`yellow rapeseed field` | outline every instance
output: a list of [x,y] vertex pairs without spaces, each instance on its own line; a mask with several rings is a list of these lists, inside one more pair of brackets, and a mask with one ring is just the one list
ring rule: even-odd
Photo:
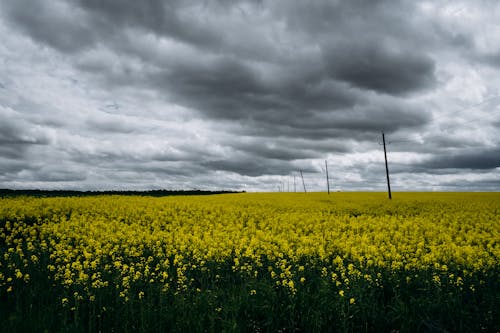
[[[43,325],[59,329],[81,327],[90,330],[180,330],[183,326],[191,329],[251,331],[299,328],[305,330],[325,331],[327,326],[339,331],[355,330],[360,327],[370,330],[405,329],[405,316],[424,329],[432,327],[466,331],[480,326],[489,330],[497,328],[500,249],[500,193],[398,193],[391,202],[381,193],[255,193],[195,197],[172,197],[106,196],[59,198],[41,198],[21,197],[0,199],[0,300],[6,306],[17,306],[10,319],[10,325],[17,325],[30,303],[35,303],[59,314],[61,320],[46,319]],[[187,309],[178,304],[178,298],[190,305],[190,316],[198,316],[201,326],[188,326],[180,320]],[[447,315],[451,311],[469,315],[459,326],[449,326]],[[158,326],[152,326],[151,321],[161,322],[162,313],[178,314]],[[444,310],[421,311],[417,308],[432,309],[436,303]],[[468,302],[474,303],[475,309],[460,309]],[[46,301],[35,301],[38,296],[49,297]],[[291,318],[275,319],[287,312]],[[387,308],[382,315],[377,308]],[[273,318],[264,318],[268,312]]]

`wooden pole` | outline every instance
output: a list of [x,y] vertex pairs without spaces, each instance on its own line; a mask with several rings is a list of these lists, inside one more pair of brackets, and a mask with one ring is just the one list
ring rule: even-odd
[[386,174],[388,190],[388,198],[391,199],[392,199],[390,184],[389,172],[388,165],[386,149],[385,136],[384,132],[382,132],[383,145],[384,149],[385,166],[386,170]]
[[330,193],[329,178],[328,170],[327,161],[326,159],[325,162],[326,173],[327,189],[329,195]]
[[300,173],[302,180],[304,191],[306,193],[307,193],[305,184],[303,176],[302,170],[300,170]]

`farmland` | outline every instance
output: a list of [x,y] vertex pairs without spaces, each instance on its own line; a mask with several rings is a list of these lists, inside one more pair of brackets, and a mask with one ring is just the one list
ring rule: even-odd
[[163,197],[115,196],[51,198],[16,197],[0,199],[0,327],[6,331],[62,331],[75,332],[124,331],[161,332],[166,331],[301,332],[400,331],[499,331],[500,324],[500,193],[397,193],[391,202],[381,193],[244,193],[196,197]]

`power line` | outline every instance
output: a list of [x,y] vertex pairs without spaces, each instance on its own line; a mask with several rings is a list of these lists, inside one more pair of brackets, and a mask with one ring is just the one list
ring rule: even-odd
[[[418,139],[399,139],[387,141],[387,144],[410,143],[416,143],[423,144],[431,140],[440,139],[449,139],[451,135],[444,134],[440,134],[426,135],[423,133],[415,133],[420,136],[420,140]],[[500,113],[493,113],[495,114],[490,114],[477,117],[475,119],[471,119],[465,120],[466,124],[464,125],[469,125],[477,123],[483,121],[492,121],[491,117],[496,117],[494,116],[500,115]],[[444,127],[440,127],[441,132],[445,131],[449,129],[465,130],[474,130],[474,128],[469,128],[464,126],[460,126],[456,124],[450,124]],[[499,125],[500,123],[500,119],[498,119]]]
[[443,118],[443,117],[456,115],[457,112],[461,112],[476,108],[477,107],[483,104],[492,100],[494,100],[500,97],[500,93],[492,96],[485,98],[479,102],[476,103],[471,105],[466,106],[452,112],[442,114],[433,118],[432,120],[434,121]]

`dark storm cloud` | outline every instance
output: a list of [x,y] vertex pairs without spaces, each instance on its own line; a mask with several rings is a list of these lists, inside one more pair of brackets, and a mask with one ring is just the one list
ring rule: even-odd
[[469,188],[476,191],[498,191],[500,188],[500,179],[491,178],[487,179],[475,181],[465,180],[462,182],[446,182],[440,186],[448,186],[452,187],[453,186],[458,189],[463,188]]
[[4,155],[2,151],[2,157],[4,158],[0,158],[0,164],[2,167],[0,174],[0,177],[5,176],[9,174],[14,174],[26,168],[26,166],[22,161],[18,161],[14,159],[9,158],[9,156]]
[[90,12],[96,21],[104,25],[109,29],[120,29],[128,27],[136,28],[153,32],[159,35],[166,35],[179,40],[207,47],[212,47],[217,45],[220,38],[219,35],[203,26],[203,16],[211,13],[204,11],[203,5],[193,1],[171,1],[167,2],[159,0],[150,0],[138,2],[132,1],[128,1],[126,4],[112,0],[81,0],[76,2],[84,9]]
[[486,54],[481,54],[477,56],[478,59],[496,68],[500,69],[500,49],[498,52]]
[[436,154],[435,156],[424,162],[421,165],[427,168],[434,169],[477,169],[481,170],[486,169],[494,169],[500,167],[500,148],[493,148],[491,149],[476,149],[472,150],[468,149],[461,150],[457,150],[453,153]]
[[222,58],[208,64],[198,64],[194,63],[173,68],[157,76],[153,82],[157,88],[164,89],[166,93],[173,93],[173,100],[201,111],[208,116],[230,119],[239,119],[250,115],[248,111],[253,110],[260,112],[266,112],[262,109],[281,108],[280,102],[266,97],[266,90],[264,85],[248,65],[235,59],[229,58]]
[[[163,180],[170,185],[178,181],[195,184],[198,178],[207,184],[229,186],[243,180],[258,187],[266,182],[254,180],[260,177],[284,176],[300,168],[313,174],[321,169],[311,162],[336,157],[339,177],[346,177],[342,184],[355,184],[356,188],[378,186],[383,164],[372,164],[379,156],[381,131],[396,142],[389,147],[390,154],[400,153],[392,163],[395,174],[446,174],[447,170],[473,170],[477,173],[498,167],[498,149],[484,149],[499,141],[491,136],[495,123],[474,140],[463,140],[463,122],[449,125],[445,120],[454,118],[452,113],[442,118],[433,118],[451,101],[466,104],[496,92],[495,75],[488,83],[483,75],[491,75],[500,65],[496,44],[453,16],[465,12],[476,21],[488,17],[472,2],[461,2],[455,6],[445,1],[431,3],[379,0],[325,1],[239,1],[151,0],[139,1],[91,0],[19,0],[0,3],[0,32],[11,33],[0,53],[4,66],[0,71],[9,81],[0,81],[0,107],[13,110],[0,125],[0,167],[4,169],[3,181],[22,179],[45,182],[76,183],[105,182],[139,184],[143,178],[151,186]],[[416,155],[413,160],[405,161],[407,151]],[[473,119],[473,114],[463,113],[464,119]],[[34,168],[20,168],[23,162]],[[101,108],[116,100],[110,108]]]
[[236,139],[228,145],[239,152],[243,152],[262,159],[264,163],[265,159],[290,161],[303,159],[320,158],[327,152],[348,152],[348,147],[345,143],[341,143],[330,140],[318,141],[313,142],[301,139],[283,139],[268,137],[257,137],[253,138],[245,138],[241,140]]
[[[115,170],[122,172],[130,171],[139,173],[141,172],[147,172],[164,176],[167,174],[176,175],[188,175],[194,173],[198,174],[203,173],[203,169],[197,166],[200,161],[212,159],[216,156],[200,147],[191,145],[187,142],[182,142],[172,147],[160,141],[155,144],[145,145],[140,138],[136,139],[132,142],[125,134],[114,146],[104,146],[89,150],[84,147],[76,147],[66,148],[66,162],[78,165],[83,165],[87,164],[91,165],[95,168],[112,171]],[[135,145],[139,146],[135,149],[132,149]]]
[[202,165],[211,169],[222,171],[226,171],[236,173],[240,175],[246,175],[254,177],[267,174],[286,174],[290,171],[284,169],[282,164],[276,165],[276,162],[274,167],[268,164],[266,165],[252,159],[248,159],[244,160],[219,160],[204,162]]
[[63,163],[53,164],[43,162],[31,161],[27,163],[18,156],[16,156],[10,160],[8,155],[4,155],[2,150],[0,147],[0,163],[1,167],[0,174],[0,180],[6,180],[18,178],[18,177],[27,182],[32,181],[51,182],[84,181],[86,178],[86,171],[79,167],[64,165]]
[[26,146],[14,145],[9,144],[9,145],[5,144],[1,146],[0,147],[0,152],[1,156],[2,156],[9,159],[20,159],[24,157],[25,157],[25,152]]
[[393,95],[403,95],[423,89],[429,89],[435,82],[433,61],[427,56],[414,49],[398,50],[393,50],[380,44],[380,41],[368,41],[360,45],[345,43],[331,47],[326,50],[325,57],[332,75],[338,79],[346,81],[355,86]]
[[[201,163],[202,166],[218,171],[227,171],[241,175],[254,177],[268,175],[279,175],[283,176],[288,175],[299,168],[297,164],[284,162],[273,159],[265,159],[263,158],[257,159],[250,155],[242,155],[237,154],[227,159],[213,160]],[[304,172],[314,172],[318,171],[308,166],[302,168]]]
[[18,118],[18,116],[11,116],[13,115],[8,113],[6,114],[0,113],[4,117],[10,116],[10,118],[4,118],[0,124],[0,156],[9,159],[21,159],[25,157],[28,150],[31,147],[38,145],[45,145],[49,144],[49,140],[45,133],[38,128],[33,128],[32,125]]
[[198,72],[193,75],[184,72],[175,79],[169,78],[170,84],[166,86],[169,92],[176,91],[176,98],[185,105],[202,111],[202,116],[233,120],[250,119],[258,122],[279,123],[287,123],[298,117],[305,117],[312,116],[312,110],[333,110],[338,107],[352,105],[354,100],[350,93],[341,88],[337,90],[330,89],[330,95],[326,88],[321,87],[321,82],[314,86],[300,88],[300,82],[293,86],[286,83],[277,90],[272,87],[266,87],[265,83],[257,81],[251,71],[240,71],[227,63],[215,72],[209,73]]
[[83,181],[87,179],[86,173],[81,170],[76,171],[74,170],[66,170],[58,168],[41,168],[41,169],[33,171],[26,172],[24,176],[28,179],[35,181],[48,182],[54,182]]
[[21,138],[19,135],[19,128],[13,124],[5,123],[7,122],[3,122],[1,123],[0,124],[0,144],[5,145],[3,144],[30,143],[25,139]]
[[[403,45],[401,50],[398,41],[396,49],[389,44],[375,40],[364,41],[360,32],[365,28],[377,26],[385,19],[390,19],[389,25],[404,26],[401,19],[397,19],[397,10],[380,1],[372,4],[361,2],[342,2],[335,4],[320,2],[312,6],[318,16],[298,18],[291,15],[284,19],[292,33],[297,29],[306,29],[311,35],[320,34],[315,45],[298,39],[305,48],[321,50],[308,59],[300,56],[287,55],[287,60],[276,63],[275,58],[279,45],[267,43],[263,38],[260,47],[268,49],[267,53],[261,53],[256,62],[235,55],[236,46],[228,36],[223,21],[215,22],[208,17],[219,17],[223,19],[241,19],[232,10],[242,4],[261,16],[265,7],[257,3],[222,3],[215,1],[202,5],[190,1],[166,3],[152,0],[136,4],[130,1],[126,4],[107,1],[83,1],[55,6],[52,12],[48,3],[37,3],[39,13],[23,10],[26,4],[12,4],[8,6],[11,20],[24,29],[35,39],[69,53],[98,41],[117,51],[128,50],[129,55],[142,61],[152,61],[149,50],[134,50],[129,44],[134,42],[123,37],[122,29],[132,29],[140,40],[142,31],[151,32],[160,38],[167,37],[193,46],[201,52],[194,59],[177,59],[172,63],[155,58],[152,64],[157,66],[157,71],[149,72],[140,67],[136,70],[119,65],[105,63],[95,68],[100,75],[108,76],[105,84],[148,86],[166,95],[170,100],[195,109],[205,116],[231,120],[252,119],[263,123],[288,124],[295,129],[305,123],[302,119],[308,119],[311,127],[321,123],[334,128],[342,128],[350,125],[332,118],[318,117],[312,112],[319,110],[327,112],[341,111],[365,103],[364,89],[397,95],[421,89],[433,82],[433,63],[428,57]],[[79,18],[74,25],[52,14],[66,11]],[[365,19],[358,28],[353,29],[351,21],[345,18],[357,13]],[[302,6],[297,3],[285,3],[285,11],[292,13]],[[382,37],[391,29],[379,27],[373,34]],[[230,33],[245,38],[247,32],[241,30]],[[368,126],[361,121],[354,128],[362,130]],[[88,70],[97,65],[82,64],[80,68]],[[331,30],[335,31],[334,39],[327,37]],[[263,75],[267,68],[271,68],[270,75]],[[267,65],[264,69],[257,68],[262,64]],[[351,84],[359,89],[353,91]],[[337,42],[338,36],[343,39]],[[320,19],[328,17],[328,21]]]
[[283,160],[287,161],[299,159],[312,158],[319,157],[318,152],[312,151],[291,149],[286,147],[277,147],[273,145],[268,145],[264,141],[256,144],[240,146],[239,148],[243,151],[254,154],[256,156],[270,159],[279,160]]
[[94,43],[94,32],[88,24],[87,19],[79,9],[66,3],[58,2],[54,2],[19,0],[20,1],[5,2],[3,6],[6,11],[7,17],[11,22],[23,30],[34,39],[53,47],[63,52],[73,53],[90,46]]
[[313,4],[301,3],[289,6],[286,18],[293,30],[300,32],[306,31],[320,40],[323,57],[328,73],[336,79],[347,82],[356,87],[394,95],[404,95],[431,87],[436,83],[434,60],[424,52],[426,48],[436,42],[431,27],[423,25],[429,22],[420,22],[410,14],[416,10],[413,2],[403,1],[396,3],[389,1],[320,1]]
[[[233,130],[241,134],[259,137],[277,137],[302,138],[314,141],[332,139],[338,140],[336,146],[347,140],[373,141],[374,137],[378,138],[381,131],[391,133],[400,129],[421,127],[427,123],[430,118],[427,112],[416,106],[395,103],[383,100],[372,102],[371,104],[328,112],[318,111],[305,111],[294,113],[290,110],[288,118],[273,122],[271,116],[267,119],[262,119],[240,122],[240,127]],[[346,148],[345,144],[341,149],[333,147],[333,151],[341,151]]]
[[154,177],[161,179],[179,177],[188,177],[194,174],[201,175],[209,171],[202,167],[189,162],[179,161],[149,161],[145,160],[139,161],[120,159],[118,165],[109,161],[100,163],[96,172],[100,175],[106,175],[107,177],[111,177],[119,181],[125,177],[131,179],[136,178],[134,179],[140,183],[141,179]]

